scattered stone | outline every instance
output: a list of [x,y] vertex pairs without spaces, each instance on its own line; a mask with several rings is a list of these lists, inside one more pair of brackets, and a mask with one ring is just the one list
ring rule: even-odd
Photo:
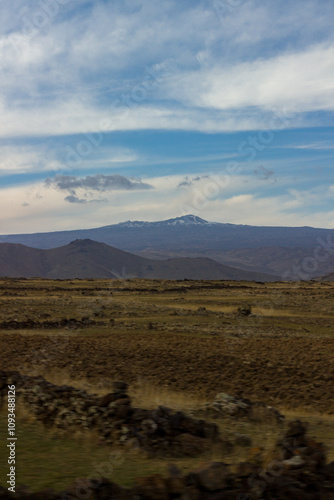
[[[284,437],[278,442],[277,447],[287,446],[291,439],[296,439],[289,451],[293,455],[289,458],[279,459],[269,464],[268,468],[252,463],[243,462],[237,465],[235,472],[231,472],[229,465],[222,462],[212,462],[197,468],[185,475],[171,463],[168,467],[168,477],[156,473],[136,480],[133,488],[124,488],[104,478],[77,478],[64,492],[56,493],[50,490],[34,493],[29,492],[26,487],[18,487],[15,494],[0,486],[0,500],[79,500],[86,498],[93,500],[107,500],[111,499],[124,500],[228,500],[244,499],[257,500],[263,499],[282,500],[334,500],[334,462],[326,465],[323,445],[309,438],[306,432],[306,426],[299,421],[290,422]],[[18,374],[12,374],[12,378],[18,378]],[[183,421],[178,414],[178,421]],[[51,384],[46,383],[50,388]]]
[[13,320],[0,322],[0,330],[9,330],[32,329],[75,329],[80,328],[86,326],[90,326],[97,325],[97,322],[87,317],[85,317],[80,320],[73,318],[62,318],[62,319],[53,321],[53,320],[40,321],[31,319],[20,321],[16,319]]
[[235,418],[245,418],[251,421],[262,422],[265,420],[274,421],[281,425],[284,421],[284,416],[276,409],[261,402],[253,402],[247,399],[233,396],[225,393],[218,394],[213,402],[205,404],[201,409],[204,414],[216,418],[232,417]]
[[37,419],[48,426],[53,426],[63,429],[77,428],[93,430],[97,431],[102,441],[109,445],[118,444],[124,446],[128,449],[137,448],[142,449],[151,455],[184,456],[193,456],[203,453],[215,442],[219,442],[219,433],[217,425],[190,417],[181,412],[175,412],[171,409],[163,406],[150,410],[132,407],[131,400],[127,393],[128,385],[125,381],[114,381],[113,386],[114,392],[99,396],[67,385],[57,386],[49,383],[42,377],[23,376],[17,372],[0,372],[0,394],[2,389],[5,397],[7,386],[13,383],[17,389],[17,396],[34,414]]
[[197,486],[199,489],[203,489],[207,491],[215,491],[220,490],[227,486],[228,482],[229,475],[229,471],[228,467],[225,463],[219,462],[213,462],[207,465],[196,469],[189,473],[186,479],[188,484]]
[[253,476],[258,473],[259,469],[259,468],[257,464],[245,462],[242,462],[238,464],[236,473],[238,477],[243,478]]
[[180,445],[181,454],[188,456],[193,456],[201,454],[208,450],[209,446],[213,443],[204,438],[193,435],[188,433],[184,433],[179,436],[177,440]]
[[127,390],[129,385],[128,384],[128,383],[120,381],[114,381],[113,384],[113,388],[115,392],[124,393],[126,393]]
[[276,449],[283,464],[289,467],[303,467],[309,470],[316,470],[324,468],[326,463],[326,454],[324,445],[311,439],[307,435],[307,425],[298,420],[296,420],[289,423],[287,431],[283,439],[279,440],[276,446]]
[[289,459],[282,461],[282,464],[288,468],[290,469],[294,469],[303,467],[305,465],[305,461],[303,459],[300,455],[297,455]]
[[249,305],[245,306],[239,306],[237,311],[239,316],[248,316],[252,314],[251,306]]
[[153,474],[147,477],[137,478],[135,482],[134,493],[141,498],[159,500],[169,500],[168,487],[167,489],[166,478],[160,474]]
[[98,479],[77,478],[66,490],[62,495],[61,498],[65,500],[80,500],[84,499],[95,500],[115,498],[119,500],[125,500],[128,498],[127,494],[128,490],[116,484],[109,481],[108,479],[102,477]]
[[175,477],[171,476],[166,479],[166,485],[167,491],[169,496],[175,497],[180,496],[183,492],[185,488],[185,482],[184,478],[180,477]]
[[236,433],[235,436],[235,445],[240,446],[247,447],[252,446],[252,442],[251,437],[245,434],[240,434]]

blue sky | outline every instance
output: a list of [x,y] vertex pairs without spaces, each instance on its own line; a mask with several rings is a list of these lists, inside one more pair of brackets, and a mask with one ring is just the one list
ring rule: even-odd
[[208,220],[241,224],[304,226],[334,228],[334,178],[333,174],[334,132],[334,2],[329,0],[163,0],[156,2],[145,0],[42,0],[38,2],[0,0],[0,229],[1,234],[96,227],[128,220],[160,220],[192,213]]

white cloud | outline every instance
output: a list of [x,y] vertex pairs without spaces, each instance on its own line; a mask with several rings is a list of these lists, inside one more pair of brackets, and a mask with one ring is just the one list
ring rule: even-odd
[[328,46],[318,46],[302,52],[282,55],[274,58],[256,60],[252,62],[232,64],[225,68],[218,65],[209,69],[180,74],[170,85],[169,92],[170,96],[176,96],[187,104],[198,107],[226,110],[232,109],[237,110],[253,107],[258,108],[258,114],[263,110],[273,110],[277,107],[286,108],[291,112],[301,113],[319,110],[334,110],[334,45]]
[[[153,186],[153,190],[129,190],[102,192],[103,201],[96,194],[86,199],[79,190],[77,198],[70,203],[64,199],[64,192],[54,189],[50,189],[43,183],[34,183],[30,185],[0,189],[0,225],[2,234],[47,231],[69,229],[98,227],[127,220],[161,220],[190,213],[211,221],[256,225],[334,227],[334,211],[330,208],[334,190],[324,186],[307,191],[287,190],[280,194],[266,190],[255,195],[256,179],[253,175],[248,185],[244,183],[245,177],[235,175],[227,185],[218,185],[215,175],[206,177],[204,173],[202,178],[187,190],[176,189],[185,176],[175,175],[145,179],[145,182]],[[87,203],[80,203],[81,199]]]
[[307,144],[293,145],[288,145],[284,147],[287,149],[316,150],[333,150],[334,148],[334,143],[332,143],[328,141],[319,141],[321,142]]
[[140,180],[142,179],[125,177],[118,174],[105,175],[103,174],[97,174],[84,177],[80,177],[71,175],[57,175],[51,178],[45,179],[45,186],[50,189],[55,189],[64,192],[66,196],[63,200],[73,203],[109,202],[107,198],[101,197],[101,193],[105,193],[116,190],[122,191],[135,190],[144,190],[153,189],[151,185]]
[[228,207],[238,206],[248,204],[254,199],[254,195],[252,194],[245,194],[243,195],[239,195],[229,198],[224,201],[224,205]]
[[[256,0],[242,3],[228,14],[227,22],[222,25],[212,3],[195,2],[181,7],[171,0],[154,5],[147,0],[130,4],[117,2],[94,4],[89,14],[80,10],[80,2],[75,1],[61,7],[57,16],[29,39],[18,25],[14,33],[2,28],[3,34],[0,38],[0,57],[2,68],[0,112],[2,117],[0,131],[2,137],[70,134],[97,130],[103,118],[113,119],[113,130],[159,129],[198,130],[209,132],[266,128],[273,107],[286,108],[297,114],[289,125],[294,127],[312,124],[312,120],[303,116],[306,111],[333,110],[334,94],[334,46],[332,40],[330,16],[334,9],[332,3],[326,2],[320,11],[317,1],[287,2],[283,10],[274,2],[263,3]],[[139,103],[132,98],[139,86],[142,90],[148,67],[156,66],[172,56],[174,67]],[[120,118],[107,106],[118,97],[130,100],[130,113]],[[36,7],[28,9],[24,17],[32,20]],[[15,1],[12,13],[17,11],[25,3]],[[72,14],[65,18],[66,11]]]
[[128,148],[113,146],[104,147],[102,135],[87,135],[81,137],[72,139],[67,142],[53,143],[52,145],[45,143],[18,145],[0,145],[0,178],[9,175],[49,172],[60,173],[70,173],[79,168],[92,170],[118,168],[124,164],[130,164],[138,160],[139,156]]
[[235,203],[232,207],[225,202],[220,200],[216,200],[211,204],[209,209],[203,212],[204,218],[237,224],[243,224],[265,226],[286,226],[295,227],[308,226],[334,229],[334,210],[315,210],[312,214],[292,211],[282,210],[282,203],[284,203],[284,197],[277,196],[277,197],[258,198],[254,197],[249,202],[245,203],[241,199],[239,204]]
[[[214,1],[140,0],[114,0],[110,2],[72,0],[59,7],[59,12],[29,37],[24,26],[24,17],[32,22],[41,5],[19,0],[1,2],[0,35],[0,67],[2,75],[0,83],[0,138],[14,138],[1,148],[0,175],[69,171],[79,169],[96,173],[98,169],[119,168],[130,163],[142,169],[147,156],[147,170],[167,164],[170,172],[189,160],[190,153],[179,158],[158,153],[156,158],[146,153],[147,144],[139,145],[138,152],[116,144],[109,149],[110,138],[74,163],[66,162],[66,148],[77,150],[87,133],[141,130],[185,130],[212,133],[248,130],[268,130],[278,109],[287,119],[276,123],[277,128],[289,128],[331,124],[334,105],[334,37],[332,27],[334,1],[287,0],[283,3],[276,0],[246,0],[222,13],[214,11]],[[292,177],[297,175],[298,161],[294,161],[290,178],[278,174],[283,162],[282,155],[270,161],[269,147],[261,159],[261,166],[250,163],[251,173],[231,177],[228,184],[205,178],[205,172],[194,182],[195,174],[187,166],[190,182],[177,189],[184,180],[184,174],[144,179],[156,188],[149,193],[112,193],[105,205],[92,198],[90,204],[64,202],[64,195],[37,184],[1,190],[0,218],[2,232],[57,229],[101,225],[134,217],[149,220],[179,215],[187,205],[205,218],[240,223],[255,223],[332,225],[334,215],[321,203],[328,204],[334,190],[322,188],[286,191]],[[299,152],[330,150],[334,146],[317,135],[312,144],[299,143],[291,146]],[[201,158],[191,151],[197,166],[210,164],[209,156]],[[211,151],[211,158],[229,156],[223,145],[220,151]],[[269,190],[269,177],[281,188],[275,192]],[[268,176],[274,167],[276,176]],[[166,70],[166,61],[172,62]],[[314,208],[312,215],[308,205]]]
[[[3,119],[0,124],[0,137],[6,138],[25,137],[42,137],[56,135],[70,135],[101,131],[106,133],[114,131],[152,130],[183,130],[209,132],[226,132],[248,130],[263,130],[271,127],[277,112],[257,112],[253,110],[245,110],[245,112],[230,110],[219,112],[202,109],[189,109],[164,107],[160,105],[142,106],[137,109],[132,109],[125,106],[119,108],[120,113],[111,108],[108,113],[108,108],[102,110],[91,105],[73,101],[52,104],[25,110],[6,109],[0,104],[0,110]],[[305,122],[297,116],[289,121],[289,125],[300,126],[310,125],[313,121]],[[282,129],[282,122],[275,119],[275,126]],[[285,108],[276,110],[283,115],[287,112]]]
[[0,176],[15,174],[44,172],[51,171],[57,171],[65,167],[57,160],[55,151],[51,151],[45,146],[36,147],[32,145],[19,146],[21,145],[11,146],[0,146]]

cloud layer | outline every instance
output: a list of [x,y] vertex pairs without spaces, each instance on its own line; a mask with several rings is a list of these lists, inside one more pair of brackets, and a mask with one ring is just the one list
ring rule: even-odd
[[[98,192],[103,193],[107,191],[122,190],[146,190],[154,188],[151,185],[143,182],[139,179],[130,179],[120,175],[109,175],[97,174],[92,176],[88,176],[81,178],[75,176],[63,175],[57,175],[53,178],[47,178],[44,185],[48,188],[53,188],[62,191],[66,191],[70,193],[69,195],[65,197],[65,201],[72,203],[102,202],[108,202],[108,199],[94,199],[92,196],[94,192]],[[77,192],[81,193],[81,198],[77,196]]]
[[1,136],[72,134],[103,129],[103,123],[110,123],[106,130],[175,129],[206,131],[225,131],[264,128],[268,120],[268,113],[283,107],[296,114],[292,125],[309,125],[316,122],[318,117],[304,116],[305,113],[333,110],[334,94],[334,41],[331,23],[334,13],[333,1],[323,0],[321,6],[313,0],[285,1],[283,9],[273,0],[263,3],[258,0],[239,2],[237,6],[222,9],[223,2],[183,1],[170,0],[154,6],[147,0],[129,2],[81,2],[77,0],[44,2],[44,8],[27,6],[24,0],[17,0],[2,6],[4,19],[11,19],[9,25],[2,21],[0,27],[0,57],[3,73],[0,85]]
[[[280,177],[278,181],[284,189],[282,193],[273,183],[270,189],[266,185],[260,191],[257,177],[253,175],[233,175],[229,177],[204,173],[189,182],[190,178],[179,175],[152,178],[148,179],[147,185],[155,189],[105,189],[103,180],[94,191],[89,180],[81,179],[59,179],[61,188],[57,189],[57,184],[36,183],[26,186],[8,188],[0,190],[0,224],[3,234],[23,232],[34,232],[67,229],[99,227],[126,220],[162,220],[191,213],[208,220],[238,224],[330,227],[334,226],[334,213],[332,209],[334,197],[334,184],[329,186],[321,185],[305,190],[291,188],[291,177]],[[181,183],[183,189],[176,189]]]
[[[25,0],[0,1],[0,114],[0,232],[20,232],[102,225],[129,219],[162,219],[191,212],[211,220],[239,223],[334,226],[332,185],[334,106],[334,2],[330,0],[243,0],[232,2],[221,0],[165,0],[159,3],[148,0],[42,0],[36,3]],[[240,170],[226,170],[236,163]]]

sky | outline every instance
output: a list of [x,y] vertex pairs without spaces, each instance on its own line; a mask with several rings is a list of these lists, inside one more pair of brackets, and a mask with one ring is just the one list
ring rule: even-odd
[[98,227],[128,220],[162,220],[191,213],[209,221],[268,226],[306,226],[334,228],[334,180],[333,169],[334,147],[334,0],[98,0],[39,0],[0,0],[0,234],[28,233]]

